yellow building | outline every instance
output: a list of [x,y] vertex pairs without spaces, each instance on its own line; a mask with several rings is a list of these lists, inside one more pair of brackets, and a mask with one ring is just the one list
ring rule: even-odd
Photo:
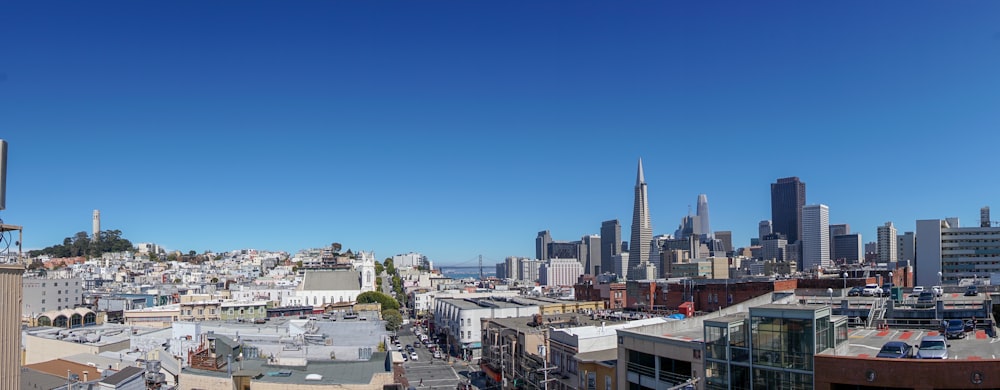
[[179,319],[182,321],[194,321],[217,320],[221,319],[221,309],[222,303],[216,300],[191,301],[183,302],[183,298],[180,307],[180,314]]

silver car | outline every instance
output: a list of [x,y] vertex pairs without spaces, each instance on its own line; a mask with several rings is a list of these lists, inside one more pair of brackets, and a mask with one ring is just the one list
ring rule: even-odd
[[944,336],[926,336],[921,339],[916,356],[916,358],[925,359],[948,359],[948,346],[947,341]]

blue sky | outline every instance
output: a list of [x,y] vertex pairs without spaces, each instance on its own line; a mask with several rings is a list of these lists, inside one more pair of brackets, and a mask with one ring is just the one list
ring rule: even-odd
[[798,176],[807,183],[807,202],[829,204],[833,223],[848,223],[871,242],[877,225],[893,220],[901,231],[913,229],[915,219],[959,216],[967,226],[978,221],[978,208],[998,200],[997,146],[1000,139],[1000,3],[985,1],[546,2],[452,1],[170,2],[44,1],[5,4],[0,12],[0,137],[9,141],[7,209],[0,212],[3,222],[25,226],[25,248],[41,248],[89,228],[92,209],[101,209],[103,229],[120,229],[132,242],[152,242],[183,251],[252,248],[294,251],[341,241],[347,248],[374,250],[379,258],[410,251],[422,252],[440,264],[472,264],[479,253],[491,264],[509,255],[532,256],[535,232],[548,229],[558,241],[598,233],[601,220],[619,218],[628,237],[637,158],[644,158],[654,233],[672,233],[700,192],[708,194],[714,230],[732,230],[737,245],[748,243],[760,219],[770,219],[769,184],[779,177]]

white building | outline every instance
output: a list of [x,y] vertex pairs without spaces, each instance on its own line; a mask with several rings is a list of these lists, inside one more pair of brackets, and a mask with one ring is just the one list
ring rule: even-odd
[[877,261],[881,263],[896,262],[898,257],[897,248],[897,230],[891,221],[877,228],[877,248],[878,254]]
[[23,294],[22,311],[24,315],[40,314],[44,312],[71,309],[81,304],[84,290],[83,284],[80,278],[58,278],[26,277],[22,281]]
[[963,279],[972,281],[989,279],[991,274],[1000,272],[1000,227],[959,227],[957,217],[944,220],[916,220],[917,229],[916,236],[916,257],[915,272],[917,285],[935,285],[940,283],[949,284],[957,284]]
[[539,271],[542,260],[524,258],[519,262],[520,268],[520,272],[519,274],[521,283],[533,284],[539,280]]
[[368,291],[374,291],[374,267],[360,267],[354,270],[306,270],[303,281],[297,288],[293,296],[284,296],[282,302],[282,306],[308,306],[321,307],[327,304],[355,302],[359,294]]
[[539,270],[539,284],[543,286],[572,286],[577,283],[579,276],[583,274],[583,265],[576,259],[565,259],[556,258],[548,260],[542,264]]
[[515,290],[480,292],[470,293],[463,290],[443,290],[439,291],[430,291],[412,294],[413,308],[415,311],[422,312],[430,311],[434,308],[437,299],[456,299],[477,298],[500,297],[517,297],[520,293]]
[[413,268],[425,266],[427,262],[427,257],[419,253],[412,252],[405,254],[398,254],[392,257],[393,263],[396,268],[402,268],[406,267]]
[[830,257],[829,238],[829,207],[823,204],[807,205],[802,207],[802,235],[801,239],[802,247],[802,270],[814,270],[818,268],[831,265]]
[[500,298],[494,299],[481,298],[477,299],[436,299],[433,318],[435,332],[446,335],[451,346],[457,351],[464,349],[472,350],[475,356],[482,346],[481,339],[482,334],[481,321],[485,318],[525,317],[540,313],[540,307],[532,304],[522,304],[511,298]]

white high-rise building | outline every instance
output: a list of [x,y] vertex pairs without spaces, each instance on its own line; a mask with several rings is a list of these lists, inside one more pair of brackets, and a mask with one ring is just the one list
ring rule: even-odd
[[915,273],[917,285],[952,284],[959,284],[963,281],[970,282],[987,279],[992,275],[1000,273],[1000,265],[995,254],[1000,253],[1000,227],[959,227],[957,218],[949,218],[944,220],[916,220]]
[[802,236],[801,240],[802,246],[802,270],[814,270],[820,267],[831,265],[830,257],[829,238],[829,207],[823,204],[807,205],[802,207]]
[[577,283],[580,276],[584,273],[583,266],[577,259],[566,259],[559,258],[548,260],[541,265],[539,271],[539,284],[543,286],[572,286]]
[[878,254],[877,261],[883,263],[893,262],[897,261],[897,231],[891,221],[877,228],[877,250]]

